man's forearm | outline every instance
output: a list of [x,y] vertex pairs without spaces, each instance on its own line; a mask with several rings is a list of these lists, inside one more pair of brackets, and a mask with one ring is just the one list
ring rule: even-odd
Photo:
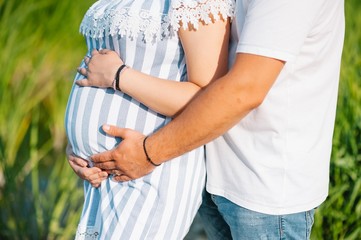
[[[147,139],[147,148],[152,159],[159,163],[173,158],[191,150],[204,144],[219,136],[231,127],[241,118],[241,114],[236,116],[234,107],[234,100],[228,99],[221,99],[216,96],[210,96],[222,90],[221,84],[217,82],[208,88],[202,91],[198,97],[178,116],[171,122]],[[244,116],[248,111],[250,110],[244,110]],[[232,112],[232,115],[226,114]]]
[[[147,139],[147,149],[149,154],[154,161],[160,163],[173,158],[202,145],[212,140],[221,135],[237,123],[253,109],[260,105],[277,77],[284,64],[278,60],[252,55],[243,54],[238,56],[235,65],[228,74],[211,84],[205,89],[189,104],[185,110],[170,123]],[[265,68],[263,73],[258,73],[259,69],[254,67],[261,65],[266,64]]]

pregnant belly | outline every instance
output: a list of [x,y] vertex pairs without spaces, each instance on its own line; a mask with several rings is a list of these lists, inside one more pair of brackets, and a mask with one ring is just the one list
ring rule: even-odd
[[105,89],[86,87],[79,87],[75,85],[70,95],[65,116],[65,126],[68,139],[73,148],[73,152],[77,155],[85,159],[89,159],[91,155],[114,148],[121,140],[112,136],[106,135],[101,128],[103,124],[107,124],[134,129],[148,135],[156,129],[164,125],[169,119],[150,110],[138,102],[127,95],[120,93],[116,93],[111,89]]

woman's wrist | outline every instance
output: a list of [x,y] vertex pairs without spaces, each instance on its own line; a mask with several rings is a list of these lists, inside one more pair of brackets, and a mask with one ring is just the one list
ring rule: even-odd
[[122,91],[120,87],[120,82],[122,77],[121,77],[124,71],[125,71],[129,68],[126,64],[122,64],[118,69],[116,73],[113,81],[112,86],[114,90]]

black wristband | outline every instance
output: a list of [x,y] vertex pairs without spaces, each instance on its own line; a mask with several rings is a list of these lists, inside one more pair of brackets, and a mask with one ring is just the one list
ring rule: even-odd
[[146,136],[143,141],[143,149],[146,156],[147,161],[152,164],[152,165],[156,167],[161,165],[161,163],[159,164],[154,163],[149,156],[146,149],[146,141],[148,137],[149,136]]
[[125,67],[127,67],[127,65],[123,64],[118,68],[118,69],[115,76],[115,89],[119,91],[121,91],[120,87],[119,86],[119,82],[120,74]]

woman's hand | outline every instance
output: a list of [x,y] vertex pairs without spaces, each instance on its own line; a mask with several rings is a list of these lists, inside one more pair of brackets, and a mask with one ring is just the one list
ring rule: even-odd
[[102,181],[106,179],[108,177],[108,173],[104,171],[103,172],[100,168],[94,167],[88,168],[88,164],[87,161],[81,158],[74,156],[71,146],[70,147],[69,143],[66,149],[66,153],[69,164],[73,170],[81,179],[86,180],[94,187],[96,187],[96,188],[100,186]]
[[75,81],[80,86],[91,86],[100,87],[104,88],[113,87],[113,83],[115,78],[115,75],[118,69],[123,63],[123,62],[120,58],[116,52],[108,49],[103,49],[98,51],[94,48],[91,54],[91,57],[86,56],[84,59],[84,63],[86,64],[86,68],[79,68],[76,70],[86,78]]

